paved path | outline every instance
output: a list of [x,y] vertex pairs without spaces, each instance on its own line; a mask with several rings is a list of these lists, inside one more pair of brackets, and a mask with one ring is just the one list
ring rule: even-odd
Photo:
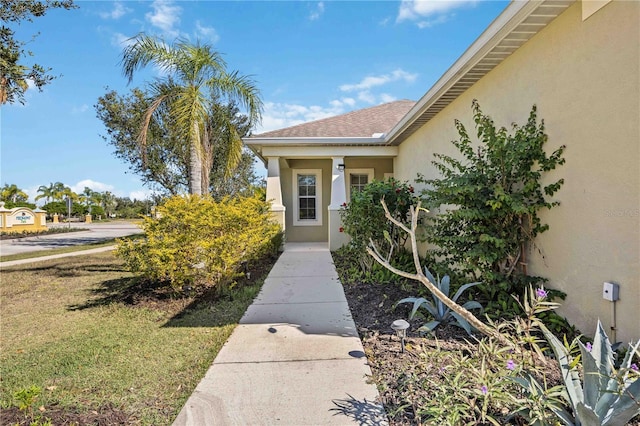
[[0,241],[0,255],[7,255],[38,251],[56,248],[67,247],[96,243],[110,239],[141,233],[142,231],[139,226],[134,223],[122,221],[113,222],[84,224],[74,224],[73,226],[79,228],[86,228],[86,231],[82,231],[58,234],[53,234]]
[[0,269],[8,267],[31,263],[66,257],[85,255],[97,253],[114,250],[116,249],[116,245],[112,245],[108,246],[91,249],[83,250],[73,252],[42,256],[37,257],[33,258],[23,259],[10,261],[0,262]]
[[175,420],[174,426],[197,425],[387,425],[383,408],[374,402],[378,394],[375,385],[367,383],[367,378],[371,373],[330,254],[325,245],[289,243],[267,278],[259,295],[247,311],[206,374]]

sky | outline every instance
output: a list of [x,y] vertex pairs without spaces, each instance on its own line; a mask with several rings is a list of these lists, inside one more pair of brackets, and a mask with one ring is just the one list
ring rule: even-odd
[[[40,186],[60,181],[78,193],[87,187],[99,192],[110,191],[118,196],[145,199],[151,192],[127,166],[113,155],[113,147],[101,137],[108,133],[94,110],[97,99],[111,89],[123,95],[135,87],[143,87],[161,75],[152,67],[137,72],[129,85],[122,73],[120,59],[128,38],[142,32],[173,42],[179,38],[209,44],[222,53],[228,68],[252,77],[260,91],[264,105],[262,122],[252,131],[257,133],[286,127],[400,99],[419,100],[504,9],[509,1],[384,0],[380,1],[221,1],[207,0],[175,1],[167,0],[75,1],[79,8],[72,10],[51,10],[43,17],[14,26],[17,38],[25,41],[40,33],[26,47],[34,54],[24,64],[37,63],[52,68],[51,75],[59,76],[40,93],[36,88],[27,90],[25,104],[3,105],[0,110],[0,185],[15,184],[29,194],[32,203]],[[260,163],[256,172],[265,174]]]

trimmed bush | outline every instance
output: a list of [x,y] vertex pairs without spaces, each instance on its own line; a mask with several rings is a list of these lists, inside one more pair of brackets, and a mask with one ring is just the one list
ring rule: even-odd
[[226,198],[216,202],[211,197],[189,196],[185,197],[175,196],[157,209],[159,218],[145,218],[142,226],[147,238],[133,241],[120,241],[117,250],[117,255],[124,259],[129,270],[139,273],[148,280],[166,282],[177,290],[185,286],[198,287],[225,287],[241,274],[242,264],[277,251],[282,241],[282,232],[279,225],[271,221],[267,203],[256,198]]

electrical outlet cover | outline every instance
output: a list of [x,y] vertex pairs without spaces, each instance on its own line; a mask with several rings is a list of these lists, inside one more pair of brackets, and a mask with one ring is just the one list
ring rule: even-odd
[[619,285],[611,282],[604,282],[603,289],[603,297],[605,300],[612,301],[617,301],[619,298]]

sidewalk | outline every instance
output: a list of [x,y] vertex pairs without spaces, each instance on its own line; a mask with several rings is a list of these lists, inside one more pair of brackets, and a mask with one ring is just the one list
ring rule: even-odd
[[8,267],[13,266],[37,262],[68,257],[85,255],[99,253],[107,251],[112,251],[116,249],[117,245],[108,246],[65,253],[56,254],[52,255],[46,255],[37,257],[18,260],[0,262],[0,269]]
[[378,394],[375,384],[367,384],[367,377],[371,373],[330,254],[325,244],[289,243],[267,278],[259,295],[247,311],[206,374],[175,420],[174,426],[191,425],[387,425],[387,420],[382,407],[374,402]]

